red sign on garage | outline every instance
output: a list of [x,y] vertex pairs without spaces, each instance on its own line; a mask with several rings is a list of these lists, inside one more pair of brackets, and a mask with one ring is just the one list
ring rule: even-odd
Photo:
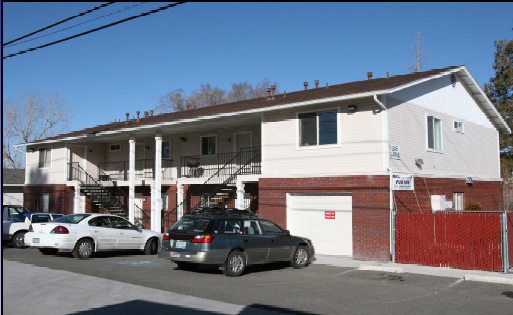
[[325,219],[335,219],[335,211],[325,211]]

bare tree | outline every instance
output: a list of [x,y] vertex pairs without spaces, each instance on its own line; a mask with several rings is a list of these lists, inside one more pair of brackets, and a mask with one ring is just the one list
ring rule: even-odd
[[159,105],[156,108],[157,111],[162,112],[168,112],[181,111],[186,109],[187,97],[182,89],[178,89],[168,93],[164,96],[160,97]]
[[[408,69],[411,73],[420,72],[423,68],[424,65],[431,57],[428,52],[424,52],[421,50],[421,46],[424,42],[424,38],[421,36],[421,32],[417,32],[413,41],[411,45],[411,53],[405,52],[405,56],[406,58],[404,68]],[[415,64],[410,66],[409,64],[409,60],[414,60]]]
[[56,135],[66,131],[71,120],[70,114],[71,110],[64,100],[60,99],[57,94],[49,94],[44,100],[38,92],[37,93],[28,92],[24,94],[22,103],[16,100],[8,100],[3,102],[3,143],[2,148],[3,152],[3,167],[16,168],[21,168],[24,164],[24,155],[15,150],[12,146],[20,143],[27,143]]

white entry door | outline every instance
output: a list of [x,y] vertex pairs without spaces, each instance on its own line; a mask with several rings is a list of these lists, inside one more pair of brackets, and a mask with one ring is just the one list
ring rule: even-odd
[[334,194],[326,193],[293,193],[287,195],[287,226],[292,235],[303,236],[311,239],[315,247],[316,253],[330,255],[341,255],[352,256],[353,252],[352,221],[352,198],[351,194],[345,193]]
[[[244,148],[248,148],[252,147],[252,136],[251,132],[243,132],[239,133],[234,133],[234,152],[242,152],[238,159],[235,161],[235,165],[236,169],[238,169],[243,166],[249,161],[251,160],[252,156],[252,152],[248,150],[240,151],[240,149]],[[241,170],[241,174],[244,174],[244,170]]]
[[[82,171],[77,171],[81,169],[86,170],[85,161],[86,147],[82,146],[75,145],[71,145],[69,146],[70,156],[70,164],[71,166],[70,171],[73,177],[72,179],[77,179],[78,174],[81,174],[82,177],[79,179],[84,180],[85,178],[85,173],[84,175]],[[77,167],[77,166],[77,165],[81,167]]]

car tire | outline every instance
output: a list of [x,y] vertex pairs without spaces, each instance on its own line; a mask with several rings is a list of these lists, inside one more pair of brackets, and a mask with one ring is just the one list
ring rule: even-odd
[[90,257],[93,253],[94,249],[94,245],[93,242],[87,239],[83,239],[78,241],[72,253],[74,258],[82,259],[86,259]]
[[44,249],[39,249],[40,253],[42,253],[44,255],[54,255],[60,250],[56,249],[48,248],[42,248]]
[[199,265],[195,263],[177,262],[176,263],[178,268],[182,270],[193,271],[195,271],[198,267]]
[[153,238],[150,238],[146,243],[144,250],[145,255],[153,255],[157,254],[158,248],[158,243],[157,239]]
[[228,256],[226,261],[225,264],[223,272],[226,276],[232,277],[236,277],[241,275],[245,270],[246,266],[246,262],[245,257],[242,251],[238,250],[233,250]]
[[12,239],[12,243],[13,247],[18,248],[25,248],[24,237],[27,232],[22,232],[24,231],[15,233]]
[[291,266],[296,269],[300,269],[307,266],[310,257],[309,256],[309,248],[306,246],[298,246],[294,254],[293,259],[291,263]]

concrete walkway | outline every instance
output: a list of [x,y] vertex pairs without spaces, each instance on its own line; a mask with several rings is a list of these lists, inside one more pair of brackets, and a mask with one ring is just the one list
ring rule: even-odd
[[454,269],[442,267],[434,267],[406,264],[401,264],[386,262],[369,261],[355,260],[350,257],[321,255],[316,255],[317,260],[314,264],[320,264],[341,267],[345,267],[366,270],[370,270],[390,272],[409,273],[435,276],[448,277],[464,279],[470,281],[478,281],[508,284],[513,284],[513,273],[503,274],[505,273],[483,271]]

